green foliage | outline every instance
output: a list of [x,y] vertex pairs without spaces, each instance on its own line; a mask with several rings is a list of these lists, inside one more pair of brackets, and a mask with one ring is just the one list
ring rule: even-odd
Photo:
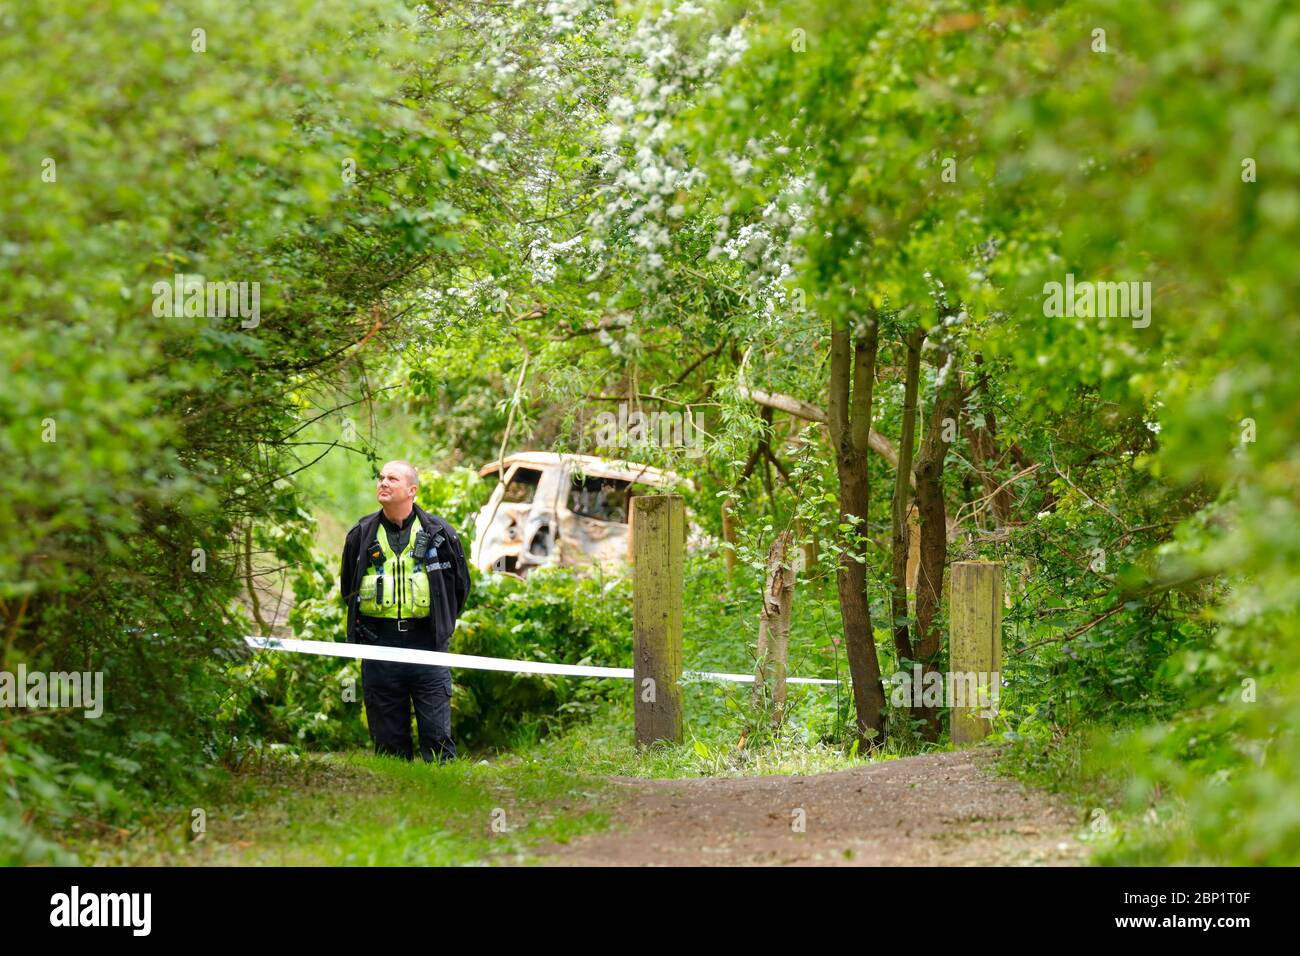
[[[627,667],[632,657],[630,577],[576,577],[564,570],[540,569],[523,581],[504,575],[477,576],[470,602],[451,641],[454,652],[511,659]],[[473,749],[490,749],[539,741],[592,721],[611,728],[615,736],[630,736],[630,685],[625,681],[465,670],[454,673],[453,726],[457,739]],[[749,685],[687,678],[682,689],[689,732],[712,748],[746,761],[757,745],[792,749],[847,746],[848,688],[790,686],[786,719],[779,739],[742,740],[755,724]],[[700,556],[688,562],[684,598],[684,668],[689,671],[752,673],[757,623],[757,576],[744,575],[744,584],[728,585],[717,561]],[[845,677],[845,668],[837,646],[833,597],[811,588],[797,600],[789,651],[790,673],[802,676]]]
[[[97,821],[102,808],[77,802],[79,772],[121,789],[136,807],[185,786],[218,760],[237,761],[248,745],[296,740],[339,743],[333,730],[312,730],[335,713],[322,686],[326,665],[280,662],[232,690],[221,655],[241,655],[240,552],[250,529],[262,543],[299,517],[296,475],[322,453],[303,430],[367,384],[366,359],[405,346],[412,318],[394,303],[441,273],[496,254],[495,229],[514,219],[495,200],[532,158],[522,151],[506,164],[495,131],[549,130],[532,69],[510,73],[479,57],[484,40],[509,57],[531,55],[532,36],[513,36],[496,18],[411,7],[397,0],[299,0],[250,6],[201,1],[182,9],[113,1],[95,9],[58,1],[4,9],[0,36],[0,174],[3,178],[0,306],[7,332],[0,340],[0,454],[10,464],[0,499],[1,668],[102,670],[108,705],[99,721],[67,715],[4,726],[8,754],[3,766],[2,853],[44,854],[47,844],[18,837],[30,826],[49,834],[79,806]],[[259,286],[259,315],[170,315],[158,295],[176,275]]]
[[470,547],[475,535],[475,521],[480,510],[487,502],[496,480],[495,475],[489,481],[479,477],[476,468],[458,467],[442,471],[422,472],[417,500],[425,509],[444,518],[456,529],[461,538],[468,561]]
[[[789,287],[806,290],[810,314],[853,317],[881,308],[887,336],[899,319],[931,327],[933,304],[952,304],[944,332],[959,342],[971,390],[948,493],[978,517],[968,427],[986,416],[998,424],[994,485],[1017,478],[1015,521],[986,536],[981,527],[949,551],[1006,561],[1014,590],[1002,729],[1029,747],[1047,747],[1102,720],[1141,727],[1121,764],[1186,821],[1186,834],[1148,833],[1142,859],[1295,862],[1289,811],[1300,786],[1285,743],[1290,712],[1300,574],[1294,478],[1300,440],[1296,379],[1282,365],[1295,349],[1293,245],[1300,210],[1299,93],[1287,48],[1300,33],[1300,16],[1281,0],[1241,7],[1215,2],[1142,6],[1115,2],[983,7],[905,0],[852,6],[810,0],[748,9],[750,49],[677,133],[680,144],[708,143],[698,154],[734,216],[760,217],[792,185],[810,202],[808,216],[792,234]],[[1044,307],[1047,281],[1147,281],[1154,291],[1149,325],[1128,316],[1052,317]],[[792,381],[795,364],[771,346],[762,370],[767,382]],[[1275,706],[1232,702],[1246,679],[1269,687]],[[771,342],[803,334],[805,319],[790,314]],[[897,420],[887,392],[875,427],[886,430]],[[741,150],[752,160],[744,177],[734,172]]]
[[[631,658],[630,590],[627,578],[578,578],[563,570],[538,569],[524,581],[500,574],[477,578],[468,606],[453,636],[451,650],[457,653],[533,661],[625,667]],[[599,699],[628,689],[624,681],[580,679],[557,675],[525,675],[467,669],[454,674],[453,727],[458,741],[473,749],[500,748],[513,741],[519,733],[541,737],[572,721],[589,716]]]
[[[489,489],[474,472],[505,445],[591,451],[594,411],[608,402],[708,409],[708,455],[652,447],[639,456],[688,475],[701,529],[720,535],[722,500],[735,505],[737,574],[726,581],[717,542],[707,542],[687,572],[687,667],[750,671],[764,548],[794,522],[822,560],[798,585],[790,671],[842,677],[833,565],[843,553],[865,563],[884,674],[901,665],[886,634],[891,466],[871,456],[872,510],[860,520],[840,519],[832,450],[822,428],[755,411],[755,387],[824,407],[829,330],[881,323],[873,428],[898,443],[902,425],[901,341],[925,329],[922,405],[955,376],[964,399],[943,489],[956,526],[947,557],[1003,560],[1011,589],[1000,731],[1024,768],[1097,794],[1122,825],[1107,860],[1294,864],[1300,857],[1295,713],[1300,713],[1300,421],[1295,237],[1300,218],[1300,15],[1284,0],[969,4],[946,0],[648,3],[627,11],[598,0],[545,7],[288,0],[245,8],[203,1],[180,11],[112,1],[95,10],[58,0],[0,13],[1,316],[0,457],[11,464],[0,499],[0,669],[102,670],[109,704],[102,719],[25,712],[0,722],[0,858],[62,861],[55,831],[110,826],[259,751],[363,744],[359,705],[342,699],[355,664],[245,652],[237,639],[251,627],[239,597],[259,558],[292,567],[295,633],[325,640],[342,628],[334,580],[341,533],[371,502],[368,468],[387,455],[426,464],[420,501],[469,535]],[[453,646],[470,654],[623,664],[630,658],[627,581],[540,573],[527,581],[479,578]],[[612,766],[629,762],[608,723],[626,721],[623,684],[467,672],[456,681],[456,732],[474,749],[540,741],[556,753],[590,744]],[[847,742],[848,693],[798,689],[782,736],[739,742],[756,720],[744,686],[687,683],[690,741],[658,764],[666,772],[726,772],[836,754]],[[262,320],[157,314],[154,287],[178,274],[260,283]],[[1045,289],[1065,279],[1150,282],[1151,317],[1050,315]],[[891,748],[917,744],[897,712]],[[1082,735],[1124,727],[1106,747]]]

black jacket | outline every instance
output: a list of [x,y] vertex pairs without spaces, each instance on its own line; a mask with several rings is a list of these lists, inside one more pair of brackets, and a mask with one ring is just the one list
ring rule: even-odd
[[[435,541],[441,533],[443,540],[437,546],[437,568],[428,571],[430,594],[430,616],[437,651],[446,651],[457,618],[463,610],[470,588],[469,573],[460,539],[449,523],[415,505],[414,509],[421,526]],[[348,532],[343,551],[340,578],[340,591],[347,610],[346,642],[364,643],[357,632],[358,592],[365,570],[369,545],[376,537],[382,509],[360,519]]]

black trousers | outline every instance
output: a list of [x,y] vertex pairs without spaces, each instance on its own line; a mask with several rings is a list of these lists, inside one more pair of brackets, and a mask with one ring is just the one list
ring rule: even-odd
[[412,761],[413,751],[410,729],[412,705],[415,715],[421,755],[426,762],[444,762],[457,756],[451,729],[451,702],[452,683],[448,667],[362,659],[362,689],[368,724],[377,754],[390,754]]

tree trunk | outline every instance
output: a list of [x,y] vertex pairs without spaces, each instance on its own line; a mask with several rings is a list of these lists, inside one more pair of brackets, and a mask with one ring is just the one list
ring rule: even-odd
[[[914,606],[919,571],[920,557],[920,530],[919,517],[915,502],[913,502],[908,515],[909,537],[909,549],[907,569],[907,586],[909,594],[912,598]],[[912,634],[916,634],[915,627]]]
[[989,505],[992,509],[997,527],[1003,527],[1009,523],[1011,514],[1011,492],[1009,488],[999,488],[1000,483],[995,470],[998,462],[996,435],[997,431],[996,420],[988,396],[988,375],[985,369],[982,355],[976,354],[973,361],[979,370],[977,389],[982,410],[983,424],[973,421],[970,435],[972,452],[986,496],[991,496]]
[[971,456],[987,501],[984,507],[992,511],[996,527],[1003,527],[1009,522],[1011,508],[1010,488],[1000,488],[996,470],[998,459],[995,441],[986,426],[978,423],[973,417],[963,412],[962,416],[968,426],[967,433],[971,448]]
[[[944,462],[950,442],[945,440],[945,435],[954,436],[960,401],[956,370],[948,367],[945,381],[937,388],[916,466],[916,491],[920,528],[920,556],[916,595],[916,634],[915,657],[923,665],[923,675],[936,671],[941,649],[941,635],[934,621],[942,602],[943,578],[947,554],[946,512],[943,489]],[[918,713],[925,721],[925,733],[928,740],[937,740],[940,730],[939,709],[934,707],[922,707]]]
[[768,688],[767,680],[770,672],[772,678],[771,698],[772,704],[773,726],[779,728],[784,716],[790,619],[795,585],[792,550],[793,540],[790,531],[783,531],[776,537],[769,551],[758,633],[758,644],[753,699],[755,709],[761,711]]
[[901,433],[899,444],[899,461],[896,471],[892,505],[892,576],[891,615],[898,666],[902,669],[914,655],[909,629],[907,579],[910,539],[908,516],[910,509],[910,485],[915,439],[915,430],[921,347],[925,333],[917,328],[908,334]]
[[[864,331],[852,333],[845,323],[832,321],[828,419],[840,486],[840,522],[854,526],[856,537],[866,535],[869,501],[868,457],[874,371],[879,329],[873,315]],[[866,585],[866,567],[862,544],[854,541],[840,553],[837,581],[842,622],[856,714],[860,748],[869,750],[882,745],[884,738],[884,692],[872,629]]]
[[768,501],[769,512],[775,522],[776,506],[771,467],[772,456],[770,447],[774,413],[771,407],[763,406],[760,413],[763,423],[763,429],[758,445],[759,459],[762,467],[761,478]]

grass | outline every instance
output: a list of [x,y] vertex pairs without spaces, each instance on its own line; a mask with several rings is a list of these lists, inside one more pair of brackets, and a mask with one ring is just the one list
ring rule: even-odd
[[191,840],[192,807],[148,816],[128,837],[89,840],[71,847],[85,863],[106,865],[486,865],[533,861],[530,852],[547,843],[560,843],[607,826],[608,788],[601,779],[522,761],[494,763],[459,761],[440,766],[353,753],[274,758],[229,778],[214,790],[205,812],[205,834]]
[[[805,775],[840,771],[904,755],[896,741],[870,758],[848,753],[837,739],[836,693],[830,688],[791,687],[787,720],[782,736],[741,734],[750,717],[748,686],[688,681],[683,691],[687,718],[683,743],[639,749],[634,744],[631,693],[602,700],[560,732],[538,739],[546,721],[521,724],[506,753],[480,754],[442,766],[380,758],[361,751],[336,754],[277,754],[222,780],[195,806],[174,805],[146,813],[128,830],[66,837],[69,847],[85,863],[112,865],[487,865],[535,862],[541,846],[607,828],[618,793],[605,778],[670,778]],[[743,642],[698,641],[693,666],[719,670],[748,668]],[[204,812],[206,833],[192,840],[193,809]]]
[[[405,762],[361,752],[271,756],[241,772],[228,775],[195,807],[170,807],[144,816],[131,830],[78,838],[68,846],[84,863],[100,865],[328,865],[495,865],[539,862],[541,847],[607,828],[617,798],[606,777],[665,778],[825,773],[863,765],[868,760],[846,756],[840,748],[798,740],[766,741],[759,747],[742,747],[713,738],[709,744],[688,733],[684,743],[639,749],[633,744],[630,702],[611,701],[595,718],[542,741],[520,740],[516,749],[488,760],[463,759],[444,765]],[[204,834],[196,839],[192,831],[195,809],[203,811]]]
[[841,747],[811,739],[792,723],[792,733],[777,739],[769,737],[741,744],[736,721],[724,725],[711,721],[687,721],[683,742],[638,749],[633,741],[633,717],[630,699],[622,698],[605,702],[592,720],[569,727],[564,733],[536,741],[518,740],[513,758],[571,773],[586,772],[609,776],[640,778],[683,778],[709,776],[725,777],[816,774],[850,769],[874,761],[902,756],[893,746],[870,758],[847,755]]
[[1187,830],[1186,812],[1180,801],[1172,799],[1135,808],[1127,793],[1133,775],[1124,757],[1122,748],[1131,729],[1094,725],[1044,741],[1023,740],[1014,745],[998,747],[997,771],[1022,779],[1026,784],[1060,795],[1078,811],[1081,830],[1080,839],[1092,845],[1089,862],[1095,865],[1160,866],[1172,863],[1167,847],[1169,841]]

